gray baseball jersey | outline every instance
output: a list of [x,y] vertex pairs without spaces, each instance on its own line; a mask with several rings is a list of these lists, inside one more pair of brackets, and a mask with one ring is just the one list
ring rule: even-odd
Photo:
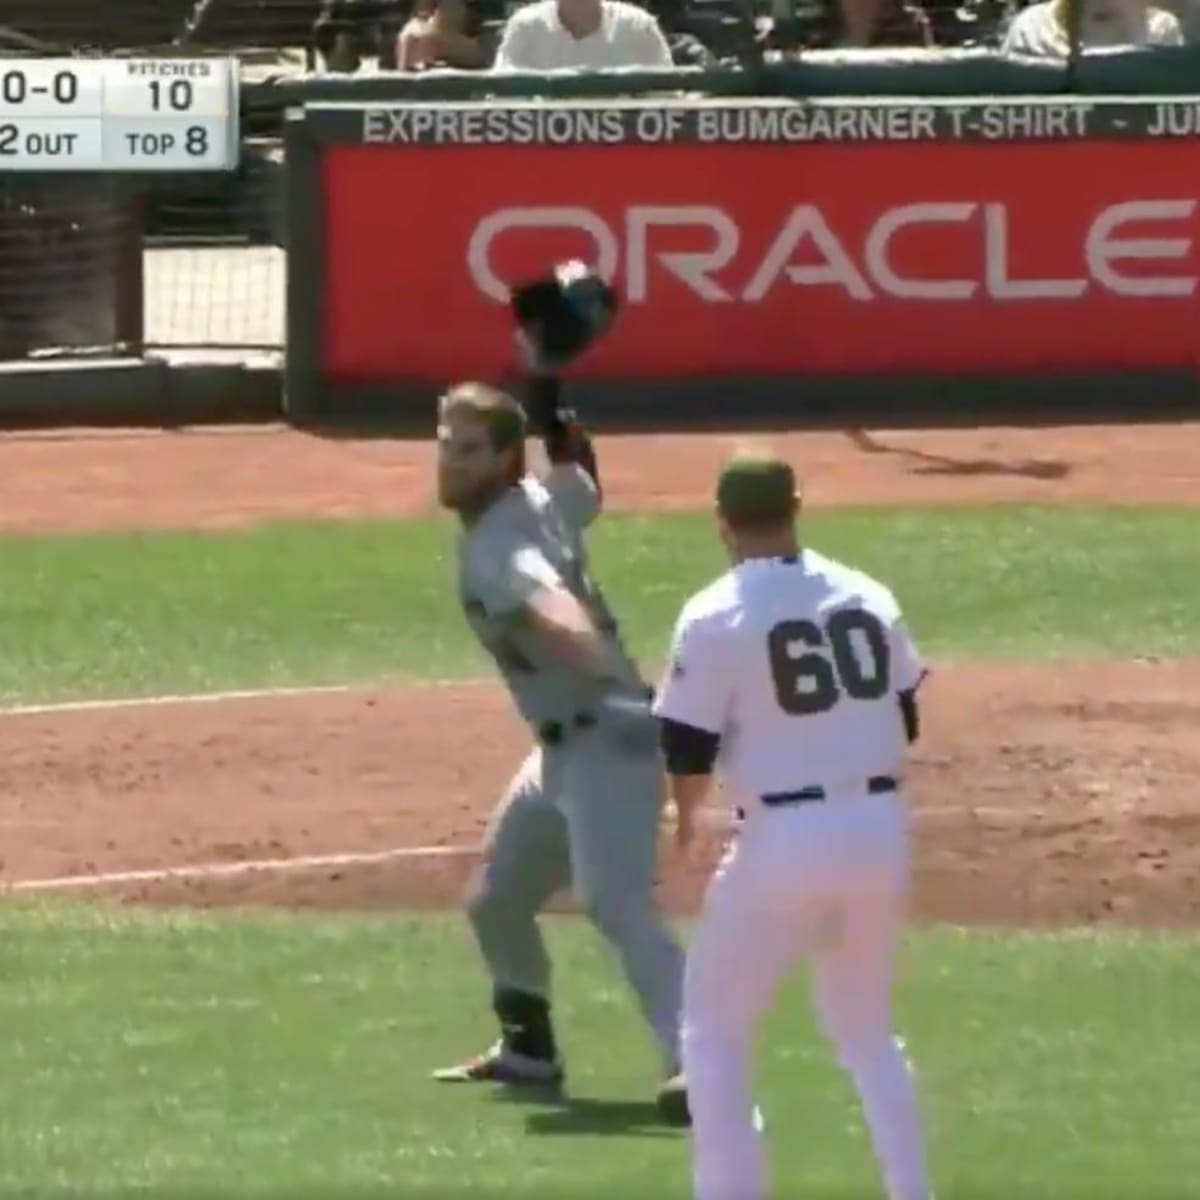
[[460,596],[472,628],[498,664],[520,713],[535,727],[547,722],[565,722],[584,711],[596,708],[594,725],[572,729],[561,743],[535,747],[517,773],[492,820],[481,861],[473,876],[468,909],[485,961],[495,984],[545,996],[549,990],[549,964],[535,916],[552,893],[569,885],[592,921],[612,944],[658,1042],[667,1072],[678,1069],[683,952],[654,904],[658,827],[663,797],[663,778],[648,703],[643,717],[624,718],[598,704],[600,683],[553,657],[541,637],[515,618],[537,586],[564,586],[580,601],[603,636],[617,689],[641,690],[640,674],[622,644],[604,598],[589,576],[582,533],[600,507],[593,481],[578,466],[556,466],[543,481],[529,476],[489,508],[459,543]]
[[601,592],[590,577],[582,533],[600,508],[595,484],[580,467],[570,464],[555,466],[543,480],[530,475],[495,502],[463,536],[459,545],[460,596],[470,627],[497,663],[519,712],[533,725],[569,716],[598,698],[596,681],[551,655],[540,636],[517,618],[523,606],[539,586],[562,586],[571,592],[589,614],[601,634],[611,660],[611,678],[632,688],[642,685],[638,671],[622,644],[615,622]]

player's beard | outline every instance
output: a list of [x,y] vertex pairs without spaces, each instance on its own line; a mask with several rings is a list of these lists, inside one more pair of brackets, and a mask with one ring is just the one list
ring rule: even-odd
[[470,525],[513,485],[503,476],[485,478],[473,485],[447,487],[439,480],[439,499],[444,507],[456,513],[464,524]]

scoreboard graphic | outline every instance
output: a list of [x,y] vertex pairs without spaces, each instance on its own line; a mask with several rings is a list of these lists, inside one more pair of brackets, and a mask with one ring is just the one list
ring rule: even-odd
[[238,62],[234,59],[182,58],[174,59],[0,59],[0,171],[71,172],[229,171],[238,163]]

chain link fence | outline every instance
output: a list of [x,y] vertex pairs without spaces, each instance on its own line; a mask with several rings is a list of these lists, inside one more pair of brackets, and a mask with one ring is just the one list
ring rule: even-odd
[[70,179],[14,174],[5,175],[0,190],[0,361],[64,353],[137,353],[142,339],[141,234],[136,199],[125,194],[114,177]]
[[[283,345],[285,266],[279,211],[279,172],[283,164],[277,114],[263,118],[241,114],[241,163],[235,172],[143,177],[123,175],[68,176],[14,172],[0,173],[0,359],[139,354],[146,350],[280,351]],[[11,58],[232,55],[241,60],[243,79],[272,75],[302,75],[314,65],[313,34],[327,0],[5,0],[0,7],[0,68]]]
[[60,176],[12,172],[0,177],[0,359],[48,356],[139,353],[145,349],[281,350],[284,333],[285,255],[279,218],[281,148],[270,139],[244,140],[243,161],[237,172],[143,181],[120,175]]
[[236,172],[178,178],[160,183],[148,193],[144,207],[145,342],[149,348],[279,350],[283,345],[284,329],[285,256],[280,208],[282,149],[277,138],[243,138],[241,164]]

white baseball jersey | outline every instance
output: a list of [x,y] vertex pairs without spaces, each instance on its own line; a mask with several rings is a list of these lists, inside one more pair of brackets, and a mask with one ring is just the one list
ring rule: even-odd
[[[1114,4],[1093,10],[1092,6],[1085,6],[1080,25],[1080,43],[1086,48],[1144,45],[1183,45],[1185,39],[1179,22],[1173,13],[1163,8],[1139,4],[1129,5]],[[1070,53],[1070,38],[1056,5],[1050,0],[1026,6],[1015,15],[1006,32],[1002,48],[1007,53],[1046,58],[1066,58]]]
[[601,25],[587,37],[576,37],[564,27],[558,13],[557,0],[535,0],[514,12],[506,23],[492,70],[501,71],[622,68],[670,68],[673,64],[669,46],[653,14],[625,0],[603,0]]
[[539,587],[565,587],[590,614],[610,658],[612,676],[635,688],[641,686],[637,669],[622,645],[615,620],[589,571],[582,533],[600,509],[596,486],[581,468],[568,464],[554,467],[543,480],[529,475],[498,499],[460,539],[458,554],[460,600],[471,628],[498,665],[520,714],[532,723],[565,718],[596,700],[600,684],[555,657],[518,615]]
[[897,693],[917,687],[925,671],[890,590],[865,574],[808,549],[794,557],[746,560],[691,598],[683,609],[675,631],[670,659],[654,707],[657,714],[722,736],[717,771],[736,793],[751,796],[796,790],[813,784],[831,788],[898,771],[907,743]]

